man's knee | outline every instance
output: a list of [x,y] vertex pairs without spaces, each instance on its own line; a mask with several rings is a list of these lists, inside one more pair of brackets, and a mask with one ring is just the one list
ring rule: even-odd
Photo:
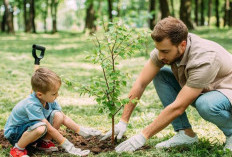
[[218,112],[214,105],[208,101],[207,100],[207,99],[202,98],[198,98],[196,101],[196,108],[201,117],[205,119],[206,120],[212,119],[210,118],[212,117]]

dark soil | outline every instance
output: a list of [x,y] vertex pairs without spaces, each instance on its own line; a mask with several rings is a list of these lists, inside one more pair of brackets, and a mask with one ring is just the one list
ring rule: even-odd
[[[110,138],[103,141],[98,141],[100,140],[96,137],[91,137],[86,139],[81,136],[79,136],[75,133],[67,129],[68,130],[61,130],[60,133],[77,147],[82,149],[88,149],[94,154],[98,154],[102,152],[114,151],[114,148],[120,143],[126,139],[125,135],[122,140],[117,142],[116,142],[115,146],[111,145],[111,140]],[[59,146],[58,145],[59,151],[57,152],[53,152],[52,155],[50,151],[46,153],[42,151],[37,150],[32,146],[31,146],[27,148],[28,151],[30,156],[39,157],[45,154],[49,154],[49,156],[54,156],[54,157],[62,154],[62,156],[70,156]],[[4,138],[3,134],[3,130],[0,130],[0,144],[3,149],[11,147],[11,144]],[[144,146],[139,150],[150,149],[150,146]]]

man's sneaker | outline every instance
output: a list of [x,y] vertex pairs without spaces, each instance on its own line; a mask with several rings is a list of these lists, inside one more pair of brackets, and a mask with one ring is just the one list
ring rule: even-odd
[[58,149],[53,142],[49,140],[49,141],[42,140],[38,142],[36,146],[37,149],[42,150],[48,152],[58,151]]
[[199,141],[198,140],[197,134],[195,137],[191,137],[185,134],[184,130],[180,130],[177,134],[170,139],[157,144],[155,147],[158,148],[168,148],[182,145],[191,144]]
[[231,151],[232,151],[232,136],[228,136],[230,137],[226,137],[226,143],[225,141],[224,151],[228,150]]
[[26,149],[22,150],[17,149],[19,148],[14,147],[12,149],[11,147],[10,153],[10,157],[29,157],[27,154],[27,150]]

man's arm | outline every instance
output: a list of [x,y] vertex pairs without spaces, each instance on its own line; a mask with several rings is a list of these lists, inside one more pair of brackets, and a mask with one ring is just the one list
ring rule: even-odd
[[[160,68],[153,63],[151,59],[149,59],[147,63],[145,65],[136,81],[133,86],[129,94],[129,96],[130,100],[137,99],[135,98],[140,99],[144,91],[147,86],[152,80],[156,75],[159,72]],[[125,105],[122,116],[121,120],[125,121],[123,122],[128,122],[131,115],[136,105],[131,102],[130,103]]]
[[189,105],[199,96],[203,89],[192,88],[185,85],[181,90],[178,95],[175,101],[165,108],[152,123],[145,128],[142,132],[144,136],[148,139],[163,129],[168,125],[177,117],[184,113],[184,112]]

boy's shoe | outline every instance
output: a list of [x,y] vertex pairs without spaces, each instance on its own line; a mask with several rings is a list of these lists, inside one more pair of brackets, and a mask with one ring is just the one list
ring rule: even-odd
[[42,140],[38,142],[36,146],[37,149],[42,150],[48,152],[58,151],[58,149],[53,142],[49,140],[49,141]]
[[228,150],[231,151],[232,151],[232,136],[228,136],[230,137],[226,137],[226,143],[225,141],[224,151]]
[[27,150],[26,149],[22,150],[17,149],[19,148],[14,147],[12,149],[11,147],[10,153],[10,157],[29,157],[27,154]]
[[198,140],[197,134],[195,137],[191,137],[185,134],[184,130],[180,130],[177,134],[170,139],[157,144],[155,147],[158,148],[168,148],[182,145],[186,145],[191,144],[199,141]]

